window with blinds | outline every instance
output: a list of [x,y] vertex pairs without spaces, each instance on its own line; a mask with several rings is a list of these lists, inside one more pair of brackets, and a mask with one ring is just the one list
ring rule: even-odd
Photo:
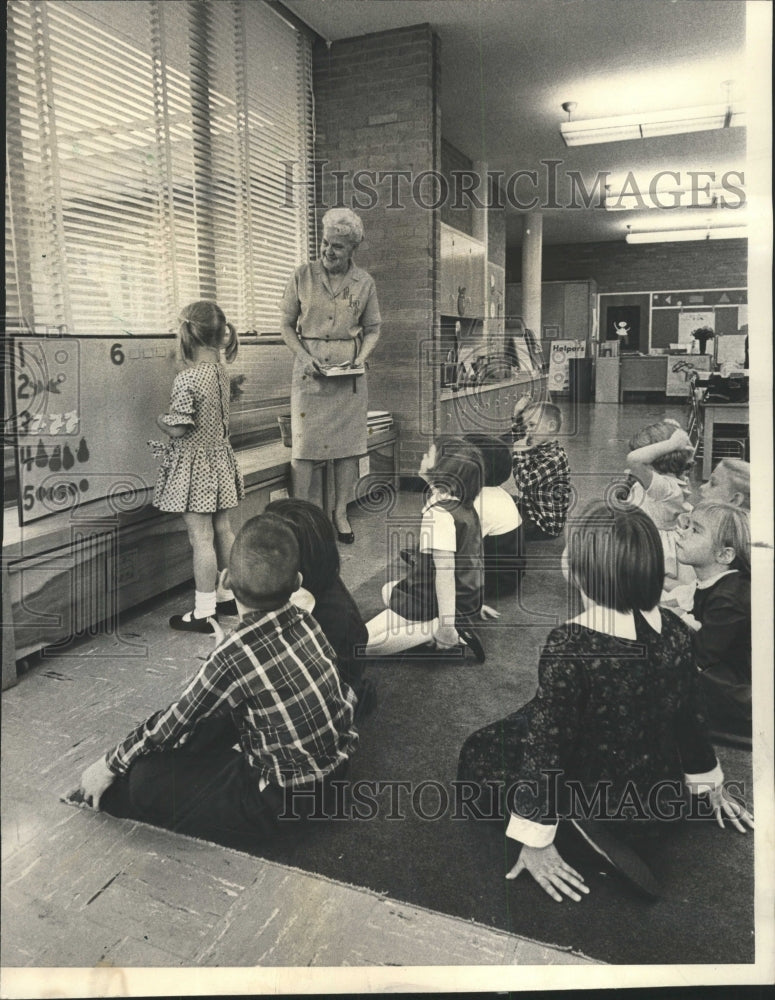
[[[29,332],[65,332],[75,335],[158,335],[174,328],[178,308],[197,298],[215,298],[240,332],[278,330],[277,305],[291,269],[309,257],[311,188],[299,182],[312,155],[311,57],[309,40],[262,0],[140,0],[12,0],[8,5],[6,228],[6,328]],[[295,182],[290,199],[285,187],[290,165]]]

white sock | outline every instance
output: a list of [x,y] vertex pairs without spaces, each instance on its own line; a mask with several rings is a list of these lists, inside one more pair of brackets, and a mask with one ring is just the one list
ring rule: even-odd
[[216,592],[203,592],[195,591],[195,599],[194,618],[207,618],[215,615],[216,611]]
[[216,599],[219,602],[229,601],[234,599],[233,591],[223,585],[223,579],[226,573],[226,569],[219,571],[217,580]]

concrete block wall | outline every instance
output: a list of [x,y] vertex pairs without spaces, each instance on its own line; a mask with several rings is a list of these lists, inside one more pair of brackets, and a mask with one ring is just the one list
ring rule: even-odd
[[[543,249],[543,281],[563,281],[583,279],[595,279],[600,293],[652,291],[682,289],[747,287],[747,240],[729,240],[637,245],[631,246],[621,242],[610,242],[548,246]],[[519,262],[509,261],[509,273],[519,274]]]
[[[420,172],[439,169],[441,138],[438,103],[440,80],[439,42],[428,24],[314,45],[313,74],[316,115],[315,159],[328,161],[321,167],[320,211],[341,203],[360,212],[367,235],[355,258],[375,279],[383,319],[382,338],[373,356],[369,378],[370,408],[392,410],[400,432],[399,469],[407,473],[415,470],[433,432],[438,390],[435,366],[426,361],[434,337],[438,341],[438,292],[439,212],[413,200],[411,180],[397,179],[396,171]],[[355,171],[373,171],[365,180],[374,195],[359,194],[352,182]],[[428,187],[421,198],[429,205],[435,192]],[[336,183],[334,171],[344,172]]]

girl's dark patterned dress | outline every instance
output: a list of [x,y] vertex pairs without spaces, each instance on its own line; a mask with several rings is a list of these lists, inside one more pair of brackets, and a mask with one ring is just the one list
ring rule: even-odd
[[[636,801],[650,817],[661,808],[654,791],[670,781],[679,789],[685,774],[704,774],[714,769],[717,761],[708,736],[693,659],[691,631],[673,613],[660,609],[663,630],[658,634],[637,611],[635,615],[636,640],[619,639],[570,622],[550,632],[538,664],[539,682],[535,698],[516,712],[472,734],[465,743],[460,754],[458,777],[479,783],[498,782],[515,787],[508,809],[527,819],[548,823],[556,821],[555,810],[563,809],[554,792],[572,780],[583,790],[587,801],[593,801],[595,790],[603,790],[602,808],[613,814],[627,801]],[[561,780],[546,777],[549,771],[561,771]]]

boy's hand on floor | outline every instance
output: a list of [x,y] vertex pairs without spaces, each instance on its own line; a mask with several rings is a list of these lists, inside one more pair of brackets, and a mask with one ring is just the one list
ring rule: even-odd
[[79,789],[85,803],[98,811],[101,797],[117,777],[108,767],[103,757],[85,769],[82,775]]

